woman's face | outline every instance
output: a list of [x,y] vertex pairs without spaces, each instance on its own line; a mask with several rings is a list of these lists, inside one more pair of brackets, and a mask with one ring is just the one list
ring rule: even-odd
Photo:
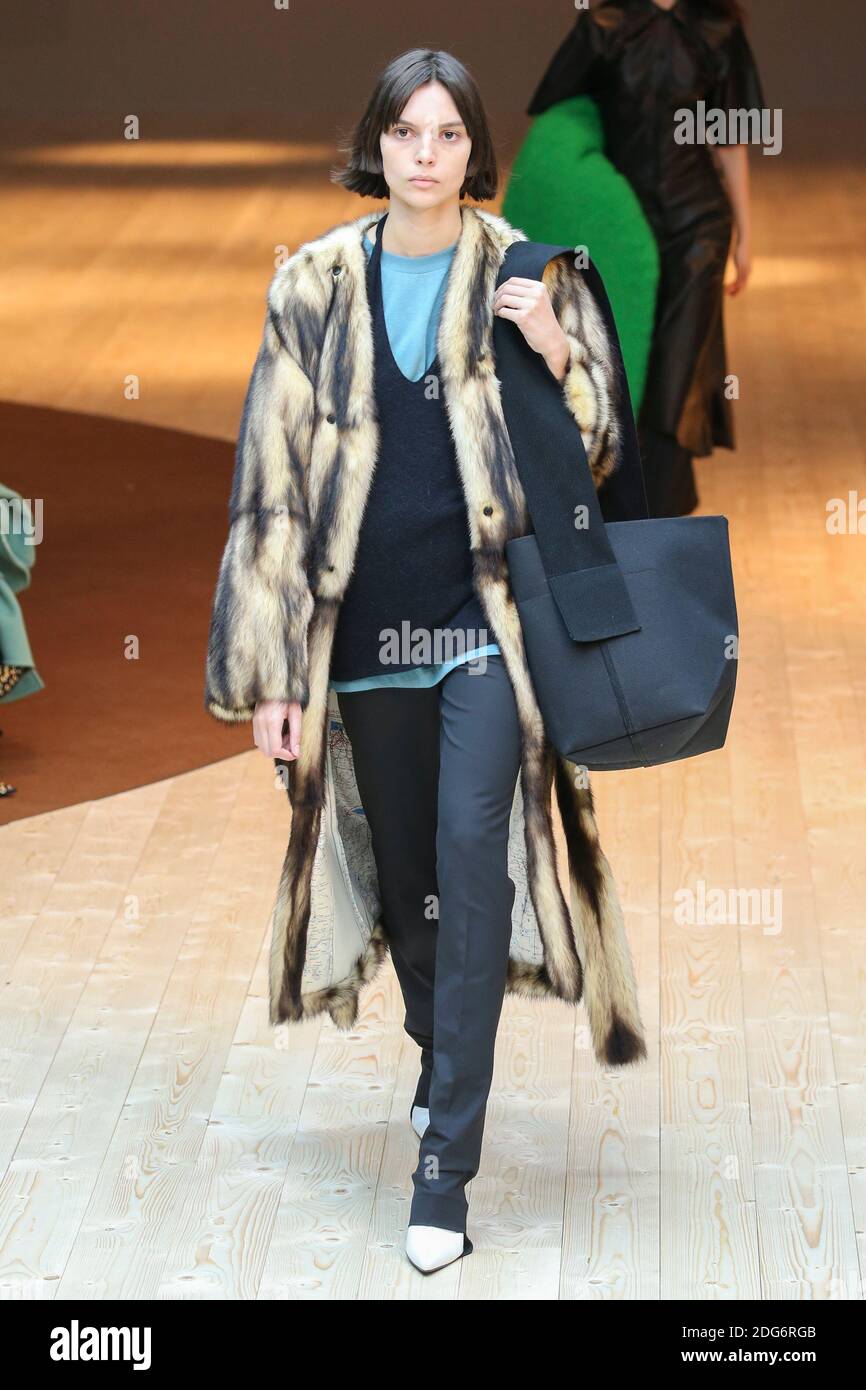
[[380,139],[384,175],[392,200],[397,199],[416,209],[434,206],[458,198],[465,179],[471,148],[471,140],[450,93],[439,83],[431,82],[417,88],[391,128],[382,132]]

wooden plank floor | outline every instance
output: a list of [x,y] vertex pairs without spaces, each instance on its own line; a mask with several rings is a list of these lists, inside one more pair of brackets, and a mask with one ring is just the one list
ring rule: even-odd
[[[750,290],[727,308],[731,367],[739,375],[739,451],[699,463],[702,510],[730,517],[741,628],[740,684],[727,748],[697,761],[594,779],[602,837],[624,900],[651,1049],[647,1066],[618,1076],[597,1069],[583,1011],[508,999],[503,1012],[481,1171],[470,1189],[474,1256],[427,1280],[401,1254],[418,1144],[406,1121],[419,1055],[402,1030],[398,989],[390,967],[366,996],[358,1028],[348,1037],[320,1019],[274,1033],[265,1022],[267,922],[288,831],[288,807],[257,751],[125,794],[12,824],[0,834],[3,991],[0,1009],[0,1297],[131,1299],[862,1299],[866,1246],[866,790],[866,536],[827,534],[827,500],[866,492],[863,409],[866,266],[860,233],[866,199],[863,170],[812,167],[758,158],[753,163],[758,258]],[[362,208],[328,183],[324,167],[300,187],[156,179],[82,190],[80,179],[5,179],[3,287],[16,348],[5,378],[9,398],[119,414],[129,409],[117,384],[131,370],[145,381],[137,417],[231,438],[258,338],[273,246],[298,242]],[[706,921],[683,910],[705,890],[722,892],[723,911]],[[770,910],[754,920],[733,895],[752,889]],[[66,227],[71,240],[46,263],[45,242]],[[50,273],[52,314],[33,315]]]

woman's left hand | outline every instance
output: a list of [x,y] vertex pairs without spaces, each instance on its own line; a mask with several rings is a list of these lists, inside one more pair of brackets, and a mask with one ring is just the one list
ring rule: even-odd
[[542,281],[512,276],[496,289],[493,299],[493,312],[501,317],[514,320],[531,348],[542,355],[553,373],[560,381],[564,376],[570,350],[568,339],[555,315],[547,287]]
[[725,291],[730,295],[736,295],[744,289],[750,277],[752,265],[751,249],[749,243],[745,240],[738,238],[731,258],[734,268],[734,275],[732,279],[724,284]]

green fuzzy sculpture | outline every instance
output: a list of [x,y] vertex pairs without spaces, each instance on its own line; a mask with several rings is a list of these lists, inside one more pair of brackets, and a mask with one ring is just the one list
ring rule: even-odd
[[598,108],[593,98],[583,95],[557,103],[533,119],[511,170],[501,211],[504,217],[534,241],[586,247],[602,277],[617,324],[635,417],[642,401],[652,334],[660,261],[655,238],[633,189],[604,154],[603,128]]

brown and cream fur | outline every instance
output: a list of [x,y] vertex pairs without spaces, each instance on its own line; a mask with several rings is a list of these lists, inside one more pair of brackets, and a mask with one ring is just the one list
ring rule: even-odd
[[[276,273],[269,288],[263,336],[245,400],[230,505],[230,527],[213,600],[204,707],[225,722],[250,720],[259,699],[299,700],[304,710],[300,757],[287,765],[292,826],[272,920],[269,1018],[274,1025],[327,1011],[339,1028],[356,1021],[360,990],[375,975],[387,952],[387,925],[380,919],[350,974],[321,988],[303,989],[312,870],[326,792],[326,737],[330,656],[340,604],[350,579],[379,445],[374,396],[372,317],[366,289],[366,255],[360,240],[381,209],[335,227],[299,248]],[[492,350],[492,301],[496,275],[508,245],[525,234],[494,214],[465,204],[438,332],[440,379],[467,507],[476,592],[497,638],[514,691],[522,741],[520,780],[528,881],[543,952],[541,963],[511,959],[508,991],[575,1002],[585,997],[595,1057],[604,1065],[622,1065],[647,1056],[628,942],[609,863],[599,843],[592,794],[545,737],[509,583],[504,545],[532,529],[505,425]],[[571,349],[562,397],[579,425],[596,488],[616,468],[623,410],[611,346],[598,307],[572,257],[562,255],[549,263],[543,276]],[[557,873],[551,805],[554,786],[568,852],[571,904],[566,904]]]

